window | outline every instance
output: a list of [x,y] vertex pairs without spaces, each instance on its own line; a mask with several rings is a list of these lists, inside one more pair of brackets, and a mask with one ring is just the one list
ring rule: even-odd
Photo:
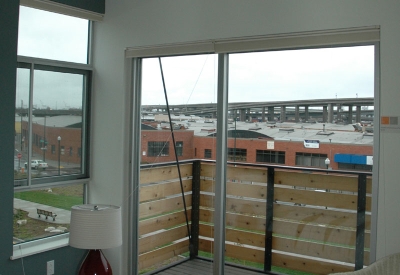
[[318,167],[325,168],[326,166],[325,161],[328,156],[327,154],[309,153],[302,153],[297,152],[296,155],[296,165],[314,167]]
[[[203,47],[205,52],[219,52],[218,61],[218,99],[224,101],[209,105],[191,106],[179,98],[174,105],[174,121],[182,121],[186,119],[182,110],[190,110],[189,127],[195,129],[195,147],[204,153],[205,158],[211,155],[211,149],[222,157],[217,161],[218,169],[206,176],[224,184],[229,179],[229,188],[235,189],[234,184],[243,184],[243,190],[251,185],[258,186],[257,173],[248,173],[243,181],[237,180],[241,164],[229,165],[225,164],[225,156],[228,161],[283,163],[289,166],[301,166],[325,168],[325,160],[330,157],[332,165],[338,165],[331,159],[337,149],[346,145],[349,150],[355,150],[348,139],[351,134],[355,144],[359,138],[351,127],[342,130],[354,121],[370,119],[367,111],[374,112],[374,73],[375,47],[371,44],[360,46],[349,43],[347,47],[328,47],[325,43],[321,49],[317,45],[295,44],[308,40],[308,34],[288,38],[296,45],[287,45],[291,50],[276,49],[277,44],[286,49],[286,39],[266,37],[264,42],[261,38],[245,40],[225,41],[213,41],[212,45],[180,45],[173,49],[160,47],[148,49],[132,49],[127,51],[127,56],[134,57],[136,64],[133,76],[143,68],[146,75],[148,68],[140,63],[157,55],[178,55],[173,57],[165,57],[161,59],[174,59],[176,64],[170,63],[172,68],[181,66],[181,61],[191,56],[180,56],[179,50],[196,53]],[[223,220],[218,217],[229,217],[229,222],[218,224],[222,228],[235,219],[230,216],[241,211],[232,203],[225,209],[218,204],[224,200],[236,199],[243,195],[240,191],[229,193],[222,188],[214,192],[215,211],[213,213],[216,223]],[[339,211],[340,207],[328,210],[324,200],[325,190],[309,190],[306,182],[304,195],[307,201],[302,210],[318,209],[323,217],[327,211]],[[275,201],[288,210],[283,213],[293,215],[293,221],[303,223],[297,218],[298,204],[292,202],[294,197],[286,195],[292,183],[299,184],[296,180],[298,175],[294,174],[282,188],[282,200]],[[154,95],[149,90],[139,87],[140,81],[133,79],[135,95]],[[161,113],[165,108],[162,103],[156,103],[154,98],[146,107],[156,109]],[[176,80],[169,78],[175,85],[185,85],[186,77],[181,77]],[[216,239],[222,235],[215,237],[214,241],[219,243],[221,250],[227,247],[226,240]],[[181,88],[182,92],[176,94],[192,96],[193,89]],[[224,185],[209,181],[210,190],[215,190]],[[334,217],[326,219],[327,227],[336,226]],[[218,139],[218,148],[210,146],[216,135]],[[303,257],[305,251],[292,250],[299,257]],[[321,170],[313,171],[309,168],[310,174],[322,175]],[[324,260],[336,260],[330,253]],[[353,101],[341,100],[348,97],[351,92]],[[308,177],[303,168],[295,169]],[[251,166],[264,168],[262,164],[248,164]],[[347,42],[339,41],[338,45],[346,45]],[[262,185],[266,177],[266,172],[262,177]],[[226,191],[227,198],[220,197]],[[224,259],[215,258],[215,263]],[[199,105],[204,101],[193,101]],[[217,121],[215,111],[221,120]],[[369,105],[358,108],[360,104]],[[309,242],[316,243],[311,237]],[[304,200],[300,194],[298,200]],[[317,40],[310,39],[312,44]],[[264,214],[253,214],[260,217]],[[346,33],[350,38],[353,34]],[[198,114],[202,119],[195,118]],[[315,34],[319,39],[321,34]],[[360,87],[356,92],[354,87]],[[293,190],[296,195],[298,190]],[[369,151],[366,155],[372,155]]]
[[212,150],[210,149],[205,149],[204,152],[204,158],[208,159],[211,158],[212,158]]
[[[89,21],[82,19],[20,6],[18,54],[15,113],[14,196],[14,242],[18,243],[58,234],[68,231],[69,221],[62,217],[67,216],[71,206],[83,203],[84,183],[88,178],[89,118],[91,72],[92,68],[88,64],[88,51]],[[37,212],[39,208],[57,214],[55,218],[59,224],[52,224],[52,219],[39,219]],[[73,154],[72,147],[83,148],[79,154]],[[18,227],[17,220],[27,220],[26,225]],[[35,192],[29,189],[35,185]],[[59,187],[60,183],[65,183],[64,187]],[[48,229],[52,226],[60,230]]]
[[168,156],[169,154],[169,142],[148,142],[148,156]]
[[261,162],[274,163],[285,164],[285,153],[284,151],[280,151],[262,150],[256,150],[256,162]]
[[338,163],[338,169],[343,170],[349,170],[366,171],[372,171],[373,166],[372,165],[354,164],[342,163]]
[[183,154],[183,141],[177,141],[176,144],[176,150],[177,156],[182,156]]
[[228,148],[228,152],[227,153],[229,162],[230,161],[237,161],[242,162],[247,160],[247,149],[241,148]]

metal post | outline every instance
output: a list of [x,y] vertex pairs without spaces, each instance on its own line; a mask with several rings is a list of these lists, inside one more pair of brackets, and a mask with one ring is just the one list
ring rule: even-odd
[[60,144],[61,140],[61,136],[58,136],[57,141],[58,139],[58,174],[60,177],[61,172],[60,169],[61,164],[60,166],[61,156],[61,148]]
[[191,241],[190,254],[190,258],[194,258],[198,255],[199,237],[199,222],[200,190],[200,182],[201,162],[198,160],[193,162],[192,177],[192,199],[191,222]]
[[267,207],[266,211],[266,215],[265,238],[265,244],[264,265],[264,271],[271,271],[272,263],[272,243],[273,221],[273,214],[274,192],[274,167],[268,167],[267,182],[267,194],[266,198],[267,200],[266,207]]
[[218,105],[217,144],[216,175],[215,198],[214,232],[214,258],[213,275],[224,275],[225,244],[225,222],[226,218],[225,214],[226,206],[226,182],[227,138],[227,124],[228,102],[228,54],[218,54]]
[[365,223],[366,201],[366,175],[360,174],[358,177],[358,189],[357,212],[356,238],[355,261],[355,270],[363,269],[364,255],[364,249],[365,227]]

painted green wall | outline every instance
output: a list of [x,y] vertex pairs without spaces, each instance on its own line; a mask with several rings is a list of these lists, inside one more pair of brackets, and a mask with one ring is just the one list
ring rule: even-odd
[[103,14],[105,13],[105,1],[103,0],[51,0],[51,1],[71,6],[86,10],[87,10]]

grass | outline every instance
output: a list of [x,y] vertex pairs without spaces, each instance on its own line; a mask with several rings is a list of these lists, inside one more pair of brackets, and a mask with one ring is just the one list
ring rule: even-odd
[[[50,193],[48,189],[14,193],[14,198],[20,199],[45,205],[51,206],[62,209],[70,210],[73,205],[83,204],[83,185],[72,185],[70,186],[52,188]],[[51,226],[56,227],[60,226],[69,228],[69,224],[59,224],[55,225],[44,220],[39,220],[28,217],[28,213],[22,210],[15,210],[14,214],[13,231],[14,238],[18,240],[29,241],[29,240],[41,238],[54,235],[54,233],[50,233],[45,231],[46,228]],[[23,225],[18,225],[16,220],[27,220],[27,223]]]
[[14,198],[16,198],[24,200],[42,204],[55,207],[61,209],[70,210],[73,205],[83,204],[83,190],[82,185],[75,185],[77,186],[58,187],[52,189],[52,192],[48,192],[48,190],[39,190],[33,191],[19,192],[14,194]]
[[[44,220],[38,220],[28,217],[28,212],[20,210],[16,210],[14,215],[13,226],[13,234],[14,238],[19,240],[28,241],[34,239],[42,238],[50,236],[55,235],[55,233],[46,232],[45,229],[51,226],[55,227],[61,226],[64,227],[69,228],[69,224],[58,224],[56,226],[52,223],[47,222]],[[23,225],[18,225],[17,222],[19,220],[27,220],[27,223]]]

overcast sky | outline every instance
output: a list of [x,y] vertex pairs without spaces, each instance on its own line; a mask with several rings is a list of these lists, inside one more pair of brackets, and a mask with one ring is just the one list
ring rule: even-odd
[[[372,97],[374,86],[374,46],[369,46],[340,48],[297,50],[290,50],[258,53],[232,54],[229,58],[229,102],[268,101],[281,101],[307,99],[360,97]],[[20,20],[18,54],[23,55],[83,63],[86,62],[87,37],[88,23],[84,20],[22,7],[20,13]],[[217,93],[217,55],[197,55],[193,56],[162,58],[165,80],[170,104],[216,103]],[[41,73],[45,79],[35,78],[35,87],[34,104],[39,108],[45,106],[56,109],[81,107],[82,78],[73,75]],[[165,104],[159,64],[157,59],[144,59],[142,104]],[[20,72],[18,82],[17,107],[22,100],[27,103],[28,75]]]

